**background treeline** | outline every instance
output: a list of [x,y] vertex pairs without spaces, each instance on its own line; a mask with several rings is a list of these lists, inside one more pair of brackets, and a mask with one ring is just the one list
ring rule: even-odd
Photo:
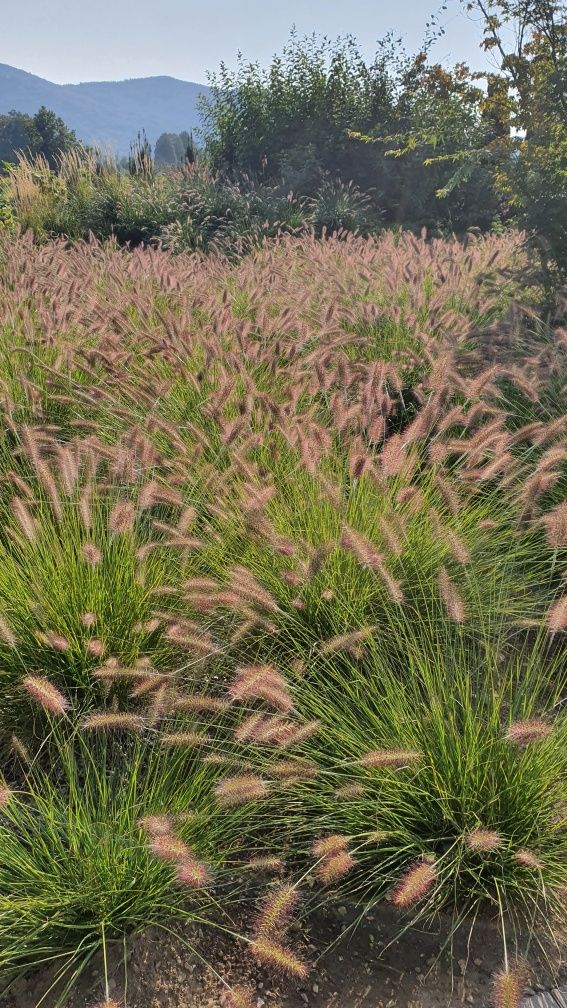
[[[46,159],[8,169],[0,193],[0,215],[7,226],[33,227],[39,234],[79,236],[89,230],[103,238],[113,234],[123,242],[160,241],[175,249],[243,246],[277,230],[359,229],[365,233],[387,225],[457,234],[473,227],[486,231],[523,227],[537,247],[550,280],[567,271],[567,21],[565,4],[545,0],[494,1],[475,0],[468,6],[483,19],[485,49],[495,54],[493,73],[477,73],[460,64],[451,70],[429,60],[430,41],[416,56],[408,56],[393,36],[381,42],[372,61],[364,61],[355,39],[292,38],[267,69],[241,59],[233,72],[223,65],[211,79],[212,99],[203,102],[203,127],[197,144],[189,133],[161,135],[153,152],[142,134],[133,145],[130,158],[118,166],[93,152],[62,162],[51,179],[57,154],[32,132],[21,138],[22,115],[0,119],[0,152],[10,145]],[[64,155],[77,141],[54,116],[51,131],[59,134]]]
[[274,183],[279,180],[292,191],[313,194],[325,178],[338,177],[368,193],[383,222],[422,226],[489,227],[499,209],[485,169],[477,173],[441,200],[435,194],[446,185],[453,171],[452,164],[425,165],[421,147],[413,142],[403,157],[396,156],[400,137],[443,130],[443,135],[431,140],[450,156],[480,145],[488,131],[482,112],[482,91],[463,66],[450,71],[428,63],[425,52],[409,58],[392,37],[381,44],[372,63],[365,62],[353,38],[331,43],[325,38],[301,40],[292,36],[290,43],[268,69],[242,61],[234,73],[223,66],[212,82],[213,100],[205,106],[205,147],[215,169],[248,174]]
[[61,154],[80,145],[75,133],[67,128],[63,120],[45,107],[41,107],[34,116],[14,111],[6,115],[0,115],[0,162],[17,163],[19,153],[25,153],[29,156],[35,157],[40,156],[46,160],[50,167],[56,168]]
[[194,162],[196,157],[196,148],[192,135],[185,130],[180,133],[162,133],[156,142],[154,152],[155,166],[160,167],[175,165],[181,165]]

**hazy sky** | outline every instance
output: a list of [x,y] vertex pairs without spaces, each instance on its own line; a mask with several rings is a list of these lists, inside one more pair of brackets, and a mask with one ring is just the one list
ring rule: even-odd
[[[401,0],[397,3],[374,0],[241,0],[0,0],[0,60],[60,83],[166,74],[187,80],[205,82],[207,71],[216,69],[221,60],[233,65],[236,52],[240,49],[246,57],[264,63],[283,45],[294,23],[300,34],[316,31],[333,37],[349,32],[357,37],[367,57],[374,52],[374,42],[391,29],[403,36],[411,52],[418,48],[429,16],[443,0]],[[447,34],[436,47],[435,57],[443,61],[480,61],[478,25],[463,13],[460,0],[447,0],[448,10],[439,15]]]

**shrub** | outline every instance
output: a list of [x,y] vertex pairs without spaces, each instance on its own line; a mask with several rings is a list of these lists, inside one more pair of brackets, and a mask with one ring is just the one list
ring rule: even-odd
[[[156,745],[130,741],[115,742],[108,737],[80,740],[75,731],[58,726],[51,747],[53,762],[47,770],[33,753],[32,763],[21,766],[21,781],[4,795],[0,828],[3,855],[0,870],[0,970],[5,977],[46,964],[53,965],[52,982],[67,990],[98,950],[103,950],[105,971],[107,948],[152,924],[159,926],[176,919],[204,922],[212,919],[216,896],[221,890],[228,906],[237,889],[226,868],[227,847],[223,839],[223,825],[228,813],[217,814],[207,796],[206,774],[201,764],[187,751],[173,755]],[[155,857],[144,821],[165,811],[170,818],[170,829],[189,847],[192,859],[208,866],[201,884],[176,881],[177,862]]]
[[[557,703],[566,682],[560,657],[550,660],[543,640],[526,651],[502,656],[506,648],[483,643],[477,648],[432,628],[429,649],[422,648],[420,637],[406,633],[400,649],[406,664],[396,667],[380,646],[369,644],[363,661],[318,662],[312,652],[306,659],[306,676],[293,682],[293,692],[303,717],[319,719],[320,730],[300,752],[318,765],[319,776],[297,788],[293,823],[308,839],[316,822],[318,836],[338,835],[348,838],[348,850],[353,860],[346,874],[329,880],[355,900],[364,913],[387,897],[414,919],[448,908],[460,919],[484,913],[516,922],[518,933],[543,932],[561,917],[566,879],[565,858],[564,785],[566,766],[565,719]],[[419,864],[433,866],[429,875],[414,890],[400,891],[404,874]],[[315,857],[315,875],[325,862]]]

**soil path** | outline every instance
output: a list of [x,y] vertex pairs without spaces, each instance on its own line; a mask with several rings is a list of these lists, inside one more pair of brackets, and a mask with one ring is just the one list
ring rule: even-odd
[[[427,930],[410,930],[397,939],[392,938],[400,924],[388,907],[369,917],[353,931],[349,926],[352,920],[345,906],[317,914],[306,931],[299,927],[292,941],[314,965],[306,982],[274,981],[274,976],[257,969],[243,950],[225,937],[208,930],[199,934],[179,929],[174,936],[151,928],[133,941],[125,970],[123,960],[117,957],[110,962],[110,994],[125,1008],[221,1008],[229,1003],[216,973],[232,984],[248,985],[254,990],[252,1004],[259,1008],[454,1008],[471,1005],[490,1008],[492,977],[501,965],[501,945],[496,928],[489,924],[478,926],[471,937],[465,930],[454,936],[452,949],[446,947],[447,921],[441,920],[438,927]],[[49,976],[44,973],[16,983],[9,994],[0,1000],[0,1008],[35,1008],[48,986]],[[528,997],[553,986],[562,969],[556,950],[531,956],[528,971],[534,986],[525,990]],[[85,973],[67,1004],[69,1008],[93,1008],[101,998],[100,962]],[[56,999],[49,995],[42,1003],[42,1008],[53,1008]],[[191,936],[193,952],[187,947]],[[203,963],[212,963],[214,970]]]

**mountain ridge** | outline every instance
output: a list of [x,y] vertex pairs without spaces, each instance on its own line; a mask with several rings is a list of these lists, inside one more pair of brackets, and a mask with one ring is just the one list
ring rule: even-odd
[[144,129],[152,145],[162,132],[192,131],[200,125],[198,99],[211,93],[206,85],[161,75],[115,81],[87,81],[76,84],[57,84],[29,72],[0,62],[0,114],[5,114],[13,110],[34,115],[41,105],[45,105],[63,119],[83,143],[109,148],[120,154],[125,154],[138,131]]

